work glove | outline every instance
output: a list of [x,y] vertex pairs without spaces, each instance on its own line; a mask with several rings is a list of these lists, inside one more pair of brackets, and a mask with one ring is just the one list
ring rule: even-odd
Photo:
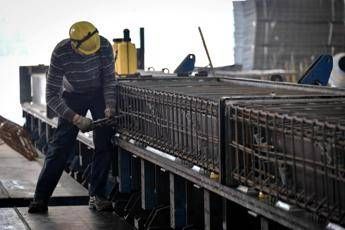
[[116,111],[115,108],[110,107],[106,107],[105,112],[104,110],[105,116],[106,118],[110,118],[116,115]]
[[93,121],[89,118],[84,117],[79,115],[75,115],[77,116],[73,118],[73,124],[79,128],[82,132],[85,132],[90,129],[92,122]]

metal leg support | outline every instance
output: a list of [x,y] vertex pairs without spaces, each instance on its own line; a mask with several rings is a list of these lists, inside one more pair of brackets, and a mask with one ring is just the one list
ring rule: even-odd
[[138,191],[140,190],[141,178],[140,174],[141,172],[141,163],[140,159],[132,155],[131,160],[131,187],[132,191]]
[[122,193],[130,193],[131,191],[131,183],[130,174],[131,162],[131,158],[130,154],[126,151],[120,148],[119,149],[118,161],[119,175],[119,192]]
[[174,229],[180,229],[186,225],[187,224],[187,220],[186,216],[187,212],[186,203],[186,184],[184,180],[180,177],[170,173],[169,179],[170,179],[170,213],[171,216],[170,221],[170,226]]
[[142,194],[141,192],[142,198],[142,209],[145,210],[149,210],[153,208],[156,204],[156,198],[155,177],[155,167],[156,166],[151,163],[144,160],[141,160],[141,188]]

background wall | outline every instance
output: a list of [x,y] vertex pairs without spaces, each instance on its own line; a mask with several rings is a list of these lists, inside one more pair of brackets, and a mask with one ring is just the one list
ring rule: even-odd
[[243,64],[243,69],[284,69],[302,74],[313,61],[321,54],[328,54],[333,55],[345,51],[345,0],[252,0],[250,1],[243,1],[234,3],[235,21],[235,62]]
[[153,66],[157,70],[166,67],[173,71],[188,53],[195,53],[197,66],[206,66],[208,62],[205,54],[197,27],[201,26],[212,58],[213,64],[217,66],[233,64],[233,24],[232,1],[228,0],[167,0],[163,1],[155,0],[118,0],[114,1],[106,0],[93,1],[89,0],[76,0],[72,1],[64,0],[35,0],[31,1],[11,0],[2,5],[0,11],[0,114],[18,123],[22,123],[19,99],[19,65],[26,65],[49,64],[51,52],[57,43],[68,36],[68,29],[75,21],[88,20],[94,23],[98,28],[101,34],[111,41],[115,37],[122,37],[123,28],[130,28],[132,41],[139,46],[139,27],[145,27],[146,67]]

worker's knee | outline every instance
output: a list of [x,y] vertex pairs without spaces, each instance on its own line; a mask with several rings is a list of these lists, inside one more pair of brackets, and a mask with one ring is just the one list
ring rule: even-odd
[[111,150],[112,146],[111,137],[112,139],[112,130],[109,128],[101,128],[103,129],[99,129],[94,132],[93,140],[94,142],[96,152],[106,152]]
[[72,147],[68,147],[68,145],[64,145],[63,143],[50,143],[50,145],[48,147],[47,156],[46,154],[46,159],[52,159],[65,162],[66,160],[67,162],[67,157],[73,150],[74,152],[74,146]]

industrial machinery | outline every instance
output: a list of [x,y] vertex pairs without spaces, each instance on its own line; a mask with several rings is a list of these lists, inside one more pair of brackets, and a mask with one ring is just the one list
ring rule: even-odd
[[[223,77],[166,77],[120,79],[117,88],[117,108],[120,116],[114,138],[114,152],[112,165],[113,187],[109,189],[109,196],[113,201],[117,213],[138,229],[227,229],[233,228],[266,229],[321,229],[345,226],[345,170],[344,166],[345,138],[344,118],[345,106],[345,90],[325,87]],[[34,67],[21,67],[21,96],[24,116],[30,124],[30,133],[39,137],[34,144],[49,140],[56,121],[46,117],[45,111],[32,102],[30,90],[36,90],[27,79],[35,75]],[[82,175],[87,175],[88,165],[92,158],[93,144],[90,134],[79,134],[75,150],[80,165],[74,176],[87,185]]]

